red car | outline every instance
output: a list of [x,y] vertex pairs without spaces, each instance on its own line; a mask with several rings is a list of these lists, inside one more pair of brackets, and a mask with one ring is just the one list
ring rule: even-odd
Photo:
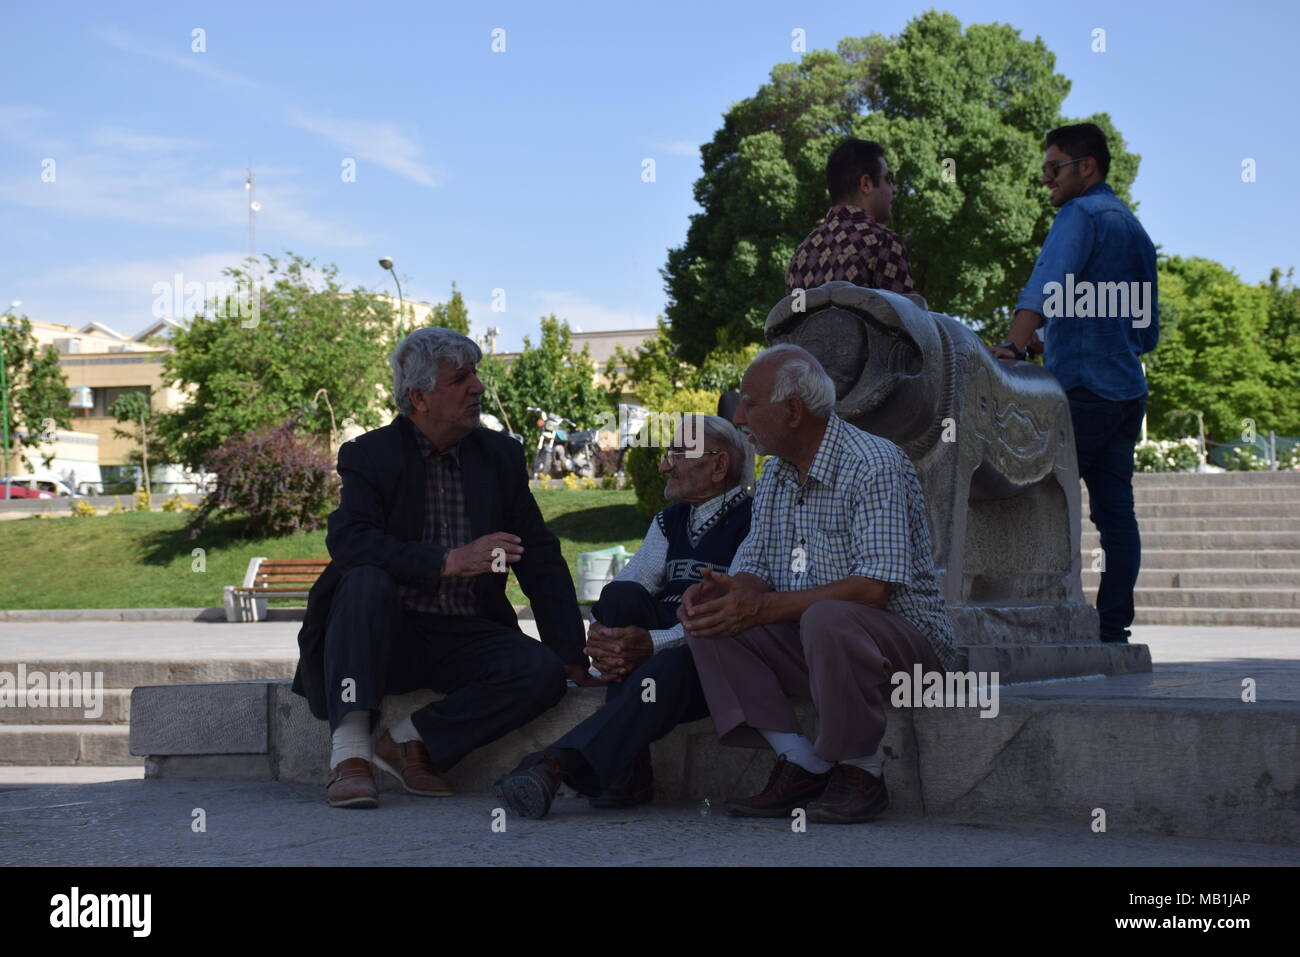
[[0,483],[0,501],[8,500],[42,498],[46,499],[57,497],[52,493],[30,489],[18,484],[8,484]]

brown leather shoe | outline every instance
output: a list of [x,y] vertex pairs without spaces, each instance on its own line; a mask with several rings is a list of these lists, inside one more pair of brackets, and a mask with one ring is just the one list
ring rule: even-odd
[[788,817],[794,808],[802,806],[821,795],[831,776],[831,772],[814,774],[780,755],[762,792],[750,797],[729,799],[725,804],[729,815],[747,817]]
[[343,808],[378,808],[378,794],[373,775],[373,769],[371,763],[362,758],[349,758],[340,762],[332,771],[327,787],[327,804],[332,807]]
[[385,731],[374,748],[374,764],[398,779],[410,794],[439,797],[452,796],[454,792],[438,774],[424,743],[418,739],[401,743],[395,742],[389,731]]
[[872,820],[888,807],[889,802],[887,789],[882,777],[877,777],[862,769],[846,764],[837,764],[832,770],[830,780],[822,796],[807,806],[807,820],[825,823],[858,823]]

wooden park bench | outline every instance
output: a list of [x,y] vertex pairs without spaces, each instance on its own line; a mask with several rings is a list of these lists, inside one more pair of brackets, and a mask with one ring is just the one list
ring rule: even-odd
[[250,560],[242,586],[224,586],[223,602],[228,622],[253,622],[267,620],[267,598],[307,598],[311,587],[329,564],[330,559],[268,559],[264,557],[255,557]]

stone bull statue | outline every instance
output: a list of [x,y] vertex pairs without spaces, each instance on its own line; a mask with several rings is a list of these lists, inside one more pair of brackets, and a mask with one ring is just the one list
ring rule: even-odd
[[960,645],[1023,646],[980,662],[1018,672],[1014,680],[1071,673],[1150,670],[1139,661],[1119,664],[1122,654],[1081,655],[1058,652],[1025,661],[1024,646],[1098,643],[1096,611],[1084,601],[1080,577],[1081,495],[1068,402],[1056,379],[1036,364],[994,359],[973,332],[951,317],[929,311],[922,297],[869,289],[838,281],[783,298],[768,314],[765,330],[768,343],[793,342],[817,356],[836,385],[836,413],[855,426],[893,441],[907,452],[916,466],[927,498],[937,575]]

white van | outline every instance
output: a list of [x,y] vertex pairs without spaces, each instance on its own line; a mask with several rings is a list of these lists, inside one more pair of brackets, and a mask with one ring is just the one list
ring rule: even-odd
[[55,472],[39,470],[33,473],[5,478],[0,478],[0,484],[6,483],[38,492],[44,492],[55,497],[81,497],[67,483],[61,476]]

